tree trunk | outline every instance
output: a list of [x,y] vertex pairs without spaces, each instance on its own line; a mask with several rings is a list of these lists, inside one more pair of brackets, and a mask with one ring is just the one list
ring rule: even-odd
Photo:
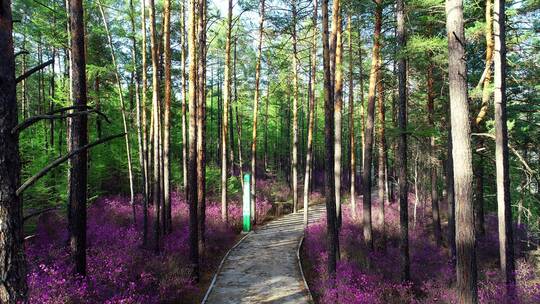
[[[22,82],[21,87],[22,103],[22,116],[23,120],[27,118],[28,116],[28,110],[27,89],[27,84],[26,79],[23,79]],[[27,62],[26,55],[24,52],[22,55],[22,64],[21,69],[22,71],[26,71],[27,67]],[[23,32],[23,36],[22,49],[26,51],[26,32]]]
[[325,114],[325,190],[327,218],[327,242],[328,262],[327,269],[330,279],[331,285],[335,284],[335,279],[337,259],[339,248],[338,231],[336,215],[334,177],[331,173],[334,169],[334,117],[333,113],[334,109],[333,98],[333,83],[331,75],[330,61],[330,54],[328,24],[328,0],[322,0],[321,4],[322,24],[323,65],[324,69],[324,92]]
[[303,197],[304,219],[303,217],[304,228],[307,228],[308,222],[309,196],[310,186],[311,188],[310,177],[312,169],[313,139],[313,134],[315,114],[316,74],[317,62],[316,57],[317,59],[317,23],[318,1],[314,0],[313,7],[313,14],[312,21],[313,33],[310,57],[310,79],[309,88],[310,92],[309,99],[308,126],[306,161],[306,166],[304,178],[304,190]]
[[172,230],[172,215],[171,200],[170,177],[170,133],[171,99],[171,92],[172,88],[171,77],[171,31],[171,11],[170,13],[171,5],[170,0],[165,0],[163,9],[164,19],[163,29],[164,49],[164,74],[165,78],[164,97],[163,133],[163,180],[164,216],[163,229],[166,233],[170,233]]
[[[379,63],[379,68],[377,72],[378,117],[379,123],[378,141],[379,139],[378,148],[378,176],[377,174],[378,182],[377,186],[378,188],[378,198],[381,212],[381,216],[379,226],[381,230],[382,242],[382,246],[384,249],[386,236],[385,229],[385,178],[386,174],[385,170],[386,160],[386,151],[385,128],[385,116],[384,93],[382,74],[382,69]],[[383,57],[379,54],[379,62],[381,62]]]
[[223,100],[224,100],[221,139],[221,145],[222,148],[221,153],[222,162],[221,171],[221,215],[224,222],[228,221],[227,188],[227,136],[229,119],[228,118],[229,102],[231,86],[231,73],[230,68],[231,64],[230,60],[231,54],[231,46],[232,18],[232,13],[233,5],[232,0],[228,0],[227,30],[227,34],[225,50],[225,66],[224,70],[225,76],[225,86]]
[[148,247],[148,208],[150,189],[149,155],[148,148],[147,115],[146,107],[147,101],[147,62],[146,64],[147,57],[146,53],[147,49],[146,42],[147,35],[146,34],[146,11],[145,0],[141,0],[141,31],[142,35],[141,58],[142,71],[141,76],[142,87],[141,90],[141,110],[142,144],[143,167],[140,171],[144,172],[145,180],[143,199],[143,247]]
[[242,192],[243,190],[243,170],[242,147],[242,128],[240,115],[238,105],[237,78],[236,70],[237,60],[237,39],[235,36],[234,45],[234,49],[233,70],[234,92],[234,99],[236,119],[237,138],[238,150],[238,159],[239,175],[240,183],[242,186]]
[[21,197],[15,194],[20,182],[20,163],[18,139],[17,135],[12,134],[11,130],[17,125],[18,119],[15,74],[15,62],[13,40],[13,25],[11,7],[11,1],[1,1],[0,6],[0,41],[4,41],[0,45],[0,96],[0,145],[0,201],[0,252],[0,302],[10,304],[25,302],[27,293],[26,272],[26,266],[23,242],[23,214]]
[[108,26],[108,22],[104,11],[103,6],[100,0],[98,0],[98,4],[100,12],[110,48],[112,63],[114,67],[115,71],[115,77],[120,103],[123,127],[125,135],[125,141],[126,153],[128,165],[128,173],[130,188],[130,204],[132,205],[133,219],[134,223],[136,223],[136,211],[134,203],[134,188],[133,177],[132,162],[130,144],[125,105],[123,94],[122,86],[119,69],[116,60],[112,38]]
[[[437,245],[441,245],[442,239],[439,206],[439,202],[437,184],[438,176],[437,172],[438,162],[435,140],[435,136],[431,136],[430,141],[430,153],[431,193],[432,213],[432,217],[434,236]],[[433,63],[429,62],[427,73],[427,91],[428,123],[431,128],[435,129],[434,112],[435,93],[434,90]]]
[[337,227],[340,228],[342,220],[341,201],[342,162],[342,125],[343,91],[343,69],[342,65],[343,57],[342,30],[342,20],[341,7],[338,0],[334,0],[333,13],[333,23],[332,40],[334,35],[336,36],[336,42],[334,50],[335,52],[335,61],[333,74],[334,76],[334,90],[333,88],[334,97],[334,170],[336,205]]
[[[70,246],[75,268],[75,274],[86,276],[86,210],[87,188],[87,170],[88,166],[87,157],[87,152],[82,152],[71,158],[70,177],[70,193],[72,228],[72,233],[70,237]],[[83,12],[82,0],[71,0],[69,3],[69,9],[71,36],[71,59],[72,75],[71,88],[73,96],[73,105],[78,106],[86,106],[87,101],[85,47]],[[82,115],[71,118],[71,125],[70,136],[71,138],[70,149],[74,150],[84,146],[88,143],[87,120],[87,115]]]
[[186,11],[186,7],[185,0],[181,0],[181,20],[180,33],[181,55],[181,79],[182,101],[181,115],[182,115],[181,121],[182,143],[182,166],[183,186],[185,190],[187,187],[188,172],[187,174],[188,166],[187,162],[188,160],[188,155],[187,151],[188,143],[187,130],[186,109],[187,105],[186,74],[186,51],[187,53],[186,44],[186,17],[185,19]]
[[138,150],[139,158],[139,163],[141,170],[141,189],[143,196],[143,206],[146,206],[147,202],[147,187],[146,189],[147,182],[147,178],[145,170],[145,163],[142,128],[143,121],[142,120],[142,108],[140,90],[140,85],[139,72],[137,68],[137,47],[135,29],[135,11],[133,3],[133,0],[130,0],[130,14],[129,12],[132,33],[131,34],[132,45],[131,52],[133,71],[135,78],[136,121],[137,131]]
[[[408,194],[407,171],[407,136],[406,132],[407,128],[407,87],[406,58],[399,56],[398,63],[398,113],[397,118],[399,133],[397,148],[398,150],[396,162],[398,173],[398,180],[400,220],[400,267],[401,281],[406,282],[410,280],[410,269],[408,231],[408,223],[409,219],[408,210]],[[406,47],[405,11],[404,0],[398,0],[396,5],[397,37],[398,51],[403,51]]]
[[292,57],[293,83],[293,120],[292,159],[291,157],[292,174],[293,206],[293,213],[298,212],[298,100],[299,96],[298,89],[298,69],[296,23],[297,21],[296,0],[292,0],[292,38],[293,52]]
[[455,238],[456,234],[455,205],[454,182],[453,160],[452,153],[452,133],[451,126],[449,121],[451,109],[449,104],[448,106],[447,133],[448,133],[447,146],[447,152],[446,175],[446,184],[448,212],[448,245],[449,245],[452,264],[455,268],[456,262],[456,240]]
[[199,252],[203,252],[205,245],[205,230],[206,208],[206,177],[205,173],[206,163],[206,118],[206,55],[206,13],[207,7],[206,0],[199,0],[199,7],[197,23],[198,23],[198,55],[197,59],[198,71],[198,77],[197,86],[198,94],[197,101],[198,105],[197,114],[197,184],[198,214],[199,222],[198,227],[199,231],[198,236],[198,240]]
[[375,94],[378,70],[380,66],[379,58],[382,21],[382,0],[377,0],[376,4],[375,19],[374,39],[372,55],[372,64],[370,73],[368,99],[367,118],[364,133],[365,145],[363,159],[362,183],[363,205],[363,232],[365,242],[368,248],[373,249],[372,228],[371,203],[371,172],[373,148],[375,104]]
[[477,126],[479,126],[486,116],[489,104],[489,100],[491,96],[491,92],[489,87],[491,79],[491,66],[493,58],[493,50],[494,46],[493,37],[493,29],[492,6],[492,0],[485,0],[485,28],[486,50],[486,57],[484,75],[483,81],[482,98],[481,108],[475,120]]
[[474,210],[472,196],[472,156],[470,138],[470,127],[467,94],[467,80],[463,11],[463,5],[462,0],[448,0],[446,4],[446,12],[447,18],[446,22],[448,41],[449,63],[449,92],[451,111],[452,145],[452,157],[460,162],[453,162],[456,206],[456,233],[457,283],[458,301],[464,303],[477,303],[476,243],[474,221]]
[[[477,236],[482,236],[485,234],[484,223],[484,174],[484,155],[480,151],[478,162],[473,168],[473,172],[475,180],[475,187],[476,185],[475,194],[474,206],[475,216],[475,226]],[[477,142],[479,147],[483,147],[483,138],[477,138]]]
[[189,203],[189,231],[190,259],[193,269],[192,276],[195,281],[199,281],[199,258],[198,235],[199,231],[198,226],[198,209],[197,176],[196,172],[197,166],[197,64],[197,57],[196,22],[197,10],[197,0],[189,0],[188,29],[189,73],[189,133],[188,164],[187,199]]
[[505,24],[506,20],[505,9],[505,0],[495,0],[494,9],[494,30],[495,42],[494,65],[495,77],[494,81],[495,87],[494,95],[495,115],[495,142],[497,197],[499,237],[500,250],[499,250],[501,270],[505,278],[507,285],[507,298],[508,302],[513,301],[515,296],[515,265],[513,247],[513,236],[512,213],[510,190],[509,156],[508,147],[507,110],[506,105],[507,101],[506,92],[506,35]]
[[257,219],[256,214],[256,166],[257,138],[257,120],[258,112],[259,94],[260,76],[262,52],[263,35],[264,25],[265,4],[265,0],[261,0],[260,5],[260,9],[259,16],[260,14],[259,27],[259,36],[256,66],[255,83],[255,89],[253,107],[253,126],[252,135],[251,158],[251,195],[250,193],[251,201],[251,212],[252,222],[255,223]]
[[352,218],[356,219],[357,215],[356,206],[356,191],[355,187],[356,179],[356,155],[355,134],[354,111],[355,111],[354,104],[354,94],[353,71],[353,59],[352,36],[352,18],[350,12],[347,19],[348,27],[348,38],[349,60],[349,131],[349,138],[350,170],[350,199]]
[[152,126],[151,137],[153,141],[152,154],[153,177],[152,184],[152,198],[155,211],[154,224],[154,249],[156,252],[160,252],[161,225],[164,223],[161,223],[161,184],[160,149],[161,142],[160,135],[160,118],[159,91],[160,86],[159,82],[158,51],[158,40],[156,30],[155,9],[154,0],[150,0],[150,29],[152,72],[152,115],[151,124]]
[[[269,109],[269,103],[270,89],[271,85],[269,80],[268,83],[266,90],[265,107],[265,111],[264,120],[265,118],[264,127],[264,172],[268,172],[268,131]],[[270,61],[268,61],[268,65],[270,66]],[[270,75],[268,75],[268,76],[270,80]]]

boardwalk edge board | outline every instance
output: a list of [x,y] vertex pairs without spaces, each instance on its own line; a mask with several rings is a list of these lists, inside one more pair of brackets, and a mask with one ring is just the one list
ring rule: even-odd
[[305,236],[305,230],[304,233],[301,237],[298,244],[297,249],[297,257],[298,265],[300,272],[304,285],[308,297],[308,301],[311,303],[315,303],[314,302],[313,296],[306,279],[303,270],[300,252],[304,242]]
[[200,304],[205,304],[214,286],[218,276],[220,273],[222,269],[224,263],[228,257],[231,251],[233,250],[243,242],[248,236],[252,234],[253,231],[250,231],[241,238],[234,246],[229,249],[222,259],[214,275],[210,285],[207,290],[203,299]]

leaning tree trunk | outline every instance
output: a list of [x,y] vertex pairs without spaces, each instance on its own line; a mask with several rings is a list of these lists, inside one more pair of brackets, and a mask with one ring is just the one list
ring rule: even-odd
[[[70,236],[70,247],[75,266],[75,272],[80,275],[86,276],[86,210],[87,188],[87,170],[88,166],[87,155],[86,151],[76,155],[71,158],[71,165],[69,175],[71,211],[72,229],[72,233]],[[71,86],[73,97],[73,105],[78,106],[87,106],[87,100],[85,46],[83,11],[82,0],[71,0],[69,3],[70,27],[71,31],[71,73],[72,77]],[[84,146],[88,143],[87,120],[87,115],[79,115],[71,118],[71,126],[70,135],[71,139],[70,150],[75,150]]]
[[313,132],[315,113],[316,75],[317,59],[316,61],[317,53],[317,21],[318,1],[314,0],[314,8],[312,21],[313,33],[310,58],[311,70],[309,89],[310,90],[309,101],[308,127],[306,161],[306,168],[304,178],[304,192],[303,196],[304,210],[304,227],[306,228],[308,224],[309,194],[310,188],[310,178],[312,167],[311,168],[313,149]]
[[336,271],[337,257],[339,249],[338,231],[336,213],[334,177],[331,173],[334,169],[334,114],[333,95],[332,91],[333,83],[331,75],[330,60],[329,34],[328,27],[328,0],[323,0],[321,5],[322,23],[323,66],[324,70],[324,86],[325,120],[325,190],[327,218],[327,250],[328,254],[327,269],[332,284],[334,284]]
[[20,162],[18,142],[18,135],[12,134],[11,130],[17,125],[18,121],[15,75],[15,59],[14,55],[11,5],[10,1],[1,1],[0,6],[0,42],[0,69],[0,108],[0,158],[0,223],[0,270],[0,302],[9,304],[13,304],[25,301],[27,292],[26,273],[26,267],[23,242],[23,226],[22,201],[21,197],[15,194],[20,182]]
[[134,201],[134,187],[133,176],[132,163],[130,143],[129,136],[126,113],[121,80],[120,75],[119,68],[116,59],[112,37],[109,30],[108,26],[108,22],[104,11],[103,6],[100,0],[98,0],[98,4],[100,12],[110,48],[111,56],[112,63],[114,67],[115,78],[120,102],[120,107],[122,118],[123,127],[125,135],[125,141],[126,153],[128,165],[128,173],[130,188],[130,203],[132,206],[132,214],[134,223],[136,223],[136,211]]
[[367,118],[364,131],[365,148],[364,148],[362,177],[361,181],[362,185],[363,203],[363,232],[365,242],[368,248],[373,249],[371,205],[371,172],[374,137],[373,131],[374,127],[375,103],[375,94],[377,78],[377,72],[380,67],[379,59],[382,19],[382,0],[377,0],[376,4],[375,19],[374,39],[372,55],[372,62],[369,81],[368,103],[367,110]]
[[259,96],[260,74],[261,66],[262,48],[263,38],[264,22],[265,4],[265,0],[261,0],[260,4],[260,8],[259,33],[259,38],[258,47],[255,76],[255,87],[253,107],[253,127],[252,134],[251,157],[251,192],[250,196],[251,200],[251,212],[252,222],[256,223],[257,218],[256,215],[256,168],[257,136],[257,122],[258,110]]
[[147,178],[145,169],[146,161],[144,156],[143,135],[142,124],[144,123],[142,120],[142,107],[140,89],[140,82],[139,75],[137,67],[137,46],[135,32],[135,21],[134,17],[135,11],[133,4],[133,0],[130,0],[130,20],[132,32],[131,38],[132,42],[131,54],[133,72],[135,76],[135,89],[136,111],[136,117],[137,137],[138,145],[139,163],[141,171],[141,189],[143,196],[143,209],[147,204]]
[[508,140],[506,97],[506,39],[505,24],[506,20],[505,9],[505,0],[495,0],[494,11],[494,30],[495,42],[494,65],[495,77],[494,81],[495,87],[494,95],[495,115],[496,173],[498,214],[500,267],[505,279],[507,286],[507,301],[512,301],[515,294],[515,265],[513,247],[513,239],[512,210],[510,192],[510,182]]
[[446,5],[446,13],[447,17],[446,24],[448,40],[449,64],[449,92],[451,112],[452,144],[452,156],[454,160],[453,165],[456,206],[456,264],[458,302],[463,303],[478,303],[477,288],[476,247],[472,183],[473,179],[472,172],[472,155],[470,139],[470,133],[469,110],[467,96],[467,80],[463,10],[463,0],[447,0]]
[[485,33],[486,47],[485,68],[483,74],[483,80],[480,84],[482,85],[482,101],[480,110],[475,120],[477,126],[481,126],[480,125],[486,117],[489,106],[489,100],[491,96],[491,91],[489,86],[491,81],[491,67],[493,59],[494,44],[493,39],[493,25],[492,4],[492,0],[485,0]]
[[193,280],[199,281],[199,268],[198,223],[198,219],[197,176],[196,172],[197,166],[197,77],[197,65],[195,64],[197,56],[196,24],[197,6],[197,0],[189,0],[188,29],[189,73],[189,126],[188,165],[187,196],[187,200],[189,204],[189,233],[190,255],[190,260],[193,271],[192,272]]
[[[407,88],[406,57],[399,57],[398,62],[398,111],[397,118],[399,133],[397,148],[396,162],[398,173],[398,181],[400,217],[400,265],[401,281],[406,282],[410,280],[410,268],[408,226],[409,219],[408,210],[408,194],[407,171],[407,136],[406,132],[407,126]],[[406,47],[405,13],[404,0],[398,0],[396,5],[397,37],[398,51],[403,51]]]

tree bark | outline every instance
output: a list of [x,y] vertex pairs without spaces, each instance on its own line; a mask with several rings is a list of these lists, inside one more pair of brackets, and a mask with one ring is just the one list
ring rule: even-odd
[[[473,168],[473,173],[475,180],[475,187],[476,185],[474,201],[475,221],[476,232],[477,236],[482,236],[485,234],[484,223],[484,159],[484,155],[480,151],[478,162]],[[483,138],[477,138],[477,142],[479,147],[483,147]]]
[[203,252],[205,245],[205,230],[206,208],[206,176],[205,174],[206,154],[206,104],[206,20],[207,0],[199,0],[199,7],[197,23],[198,29],[198,55],[197,60],[198,70],[197,74],[198,78],[197,85],[198,94],[197,101],[198,105],[197,112],[197,182],[198,216],[199,220],[198,229],[199,229],[198,238],[199,252]]
[[494,32],[495,40],[494,65],[495,77],[494,81],[495,87],[494,95],[495,115],[495,140],[496,172],[497,196],[499,237],[500,251],[499,249],[500,260],[500,267],[505,279],[507,286],[507,301],[511,302],[515,296],[515,265],[513,247],[513,236],[512,213],[510,190],[509,156],[508,145],[507,111],[506,80],[506,29],[505,0],[495,0],[494,7]]
[[180,34],[181,56],[181,79],[182,101],[181,115],[182,149],[182,169],[183,183],[184,191],[187,187],[188,171],[188,151],[187,123],[186,114],[187,103],[186,76],[186,51],[187,53],[186,44],[186,5],[185,0],[182,0],[180,10],[181,8],[181,19]]
[[385,227],[385,198],[386,200],[385,181],[386,174],[385,170],[386,162],[385,118],[384,92],[382,76],[382,70],[380,62],[382,61],[382,57],[379,53],[379,67],[377,71],[377,86],[378,108],[378,118],[379,122],[378,139],[378,169],[377,182],[378,198],[381,212],[381,216],[379,226],[381,230],[382,242],[382,246],[384,249],[386,236]]
[[336,205],[337,227],[340,228],[342,220],[341,201],[342,161],[342,119],[343,97],[343,69],[342,65],[343,57],[342,30],[342,18],[340,2],[339,0],[334,0],[333,11],[333,30],[331,40],[335,34],[336,39],[336,43],[333,49],[335,52],[335,59],[334,68],[331,72],[334,76],[334,90],[333,88],[334,97],[334,178]]
[[452,264],[455,268],[456,265],[456,236],[455,201],[454,182],[454,178],[452,149],[452,133],[451,126],[449,121],[451,109],[449,104],[448,106],[447,135],[448,138],[447,149],[446,178],[447,201],[448,209],[448,242],[450,250],[450,256]]
[[[78,154],[71,159],[71,163],[69,175],[71,211],[72,212],[71,221],[72,233],[70,236],[70,247],[75,266],[74,270],[76,274],[86,276],[86,217],[87,183],[87,170],[88,166],[87,157],[87,153],[83,152]],[[82,0],[71,0],[69,3],[69,8],[71,35],[71,73],[72,79],[71,84],[71,88],[73,96],[73,104],[76,106],[86,106],[87,100],[85,46],[83,10]],[[70,150],[75,150],[88,144],[87,119],[86,115],[71,117],[70,144]]]
[[455,195],[456,203],[456,233],[457,285],[458,301],[462,303],[478,303],[477,286],[476,253],[476,243],[474,221],[474,210],[472,196],[472,155],[470,139],[470,132],[469,111],[467,95],[467,78],[463,10],[463,0],[447,0],[446,5],[446,13],[447,17],[446,24],[448,40],[449,64],[449,92],[451,111],[452,145],[452,157],[461,161],[453,163]]
[[[399,133],[397,148],[398,150],[396,162],[398,173],[399,206],[400,214],[400,273],[401,281],[405,282],[410,280],[410,261],[409,257],[408,224],[409,220],[408,209],[408,194],[407,171],[407,87],[406,57],[398,57],[398,113],[397,118]],[[397,36],[398,51],[403,51],[406,47],[407,42],[405,24],[405,13],[404,0],[398,0],[396,6]]]
[[293,52],[292,56],[293,84],[293,102],[292,109],[293,114],[292,155],[291,159],[292,173],[293,213],[298,212],[298,102],[299,94],[298,75],[297,42],[296,24],[297,20],[297,13],[296,0],[292,0],[292,40]]
[[189,73],[189,132],[188,165],[187,196],[189,204],[189,233],[190,255],[190,260],[193,269],[192,276],[195,281],[199,281],[199,271],[198,220],[197,176],[196,172],[197,166],[197,64],[196,66],[197,58],[196,19],[198,11],[197,0],[189,0],[188,29]]
[[331,70],[330,65],[331,61],[330,56],[331,51],[329,45],[328,16],[328,0],[322,0],[321,4],[322,24],[323,65],[324,71],[324,86],[325,120],[325,188],[327,219],[327,245],[328,259],[327,264],[330,283],[335,284],[335,279],[337,259],[339,248],[338,231],[336,215],[334,177],[332,173],[334,169],[334,117],[333,113],[334,109],[333,98],[333,81],[331,75]]
[[147,121],[146,115],[147,93],[147,66],[146,59],[147,61],[146,48],[147,50],[146,41],[147,37],[146,32],[146,9],[145,0],[141,0],[141,30],[142,36],[141,43],[142,41],[141,54],[141,80],[142,84],[141,93],[141,113],[142,135],[142,144],[143,166],[141,169],[145,176],[145,181],[143,199],[143,247],[148,247],[148,208],[150,189],[150,182],[148,142]]
[[[438,176],[437,169],[438,165],[438,161],[435,140],[435,136],[431,136],[430,141],[430,166],[431,192],[430,192],[432,208],[432,221],[434,233],[434,237],[437,245],[441,245],[442,243],[441,225],[440,220],[439,203],[439,199],[437,186]],[[433,63],[429,62],[427,73],[427,97],[428,123],[431,128],[435,129],[434,112],[435,95],[434,86],[433,67]]]
[[475,120],[477,126],[479,126],[486,117],[489,106],[489,100],[491,96],[491,92],[489,87],[491,80],[491,67],[493,59],[493,50],[494,46],[493,37],[493,29],[492,6],[492,0],[485,0],[485,29],[486,51],[486,56],[485,67],[482,84],[483,85],[482,92],[482,99],[481,108]]
[[161,166],[160,147],[161,143],[160,134],[160,116],[159,93],[160,87],[159,78],[158,45],[159,41],[157,37],[156,26],[155,7],[154,0],[150,0],[149,4],[150,6],[150,29],[152,72],[152,115],[151,124],[152,126],[151,137],[153,141],[152,154],[153,177],[152,182],[152,199],[155,212],[154,221],[154,252],[160,252],[161,227],[161,211],[162,213],[161,198],[162,194],[161,189]]
[[143,208],[146,208],[147,200],[147,177],[145,168],[146,166],[146,161],[144,155],[143,130],[142,127],[143,122],[142,119],[142,107],[140,89],[140,83],[139,72],[137,66],[137,44],[135,30],[135,9],[133,4],[133,0],[130,0],[130,14],[129,12],[132,33],[131,34],[132,45],[131,52],[133,71],[135,79],[136,122],[137,132],[138,149],[140,170],[141,170],[141,190],[143,197]]
[[241,143],[242,135],[242,128],[240,115],[238,106],[237,77],[236,71],[237,59],[237,37],[235,37],[234,44],[234,49],[233,70],[234,92],[234,98],[236,122],[237,137],[238,151],[238,159],[239,175],[240,183],[242,186],[242,192],[244,187],[243,182],[243,170],[242,147]]
[[380,66],[379,58],[382,21],[382,0],[376,0],[374,39],[372,55],[372,62],[369,81],[368,103],[367,110],[367,118],[365,126],[364,135],[365,145],[363,159],[362,183],[363,205],[363,228],[364,240],[368,248],[373,249],[371,205],[371,172],[374,136],[373,132],[374,126],[375,104],[375,94],[378,70]]
[[228,116],[230,92],[231,88],[231,73],[230,69],[231,63],[231,43],[232,21],[232,13],[233,5],[232,0],[228,0],[227,27],[227,34],[225,50],[225,65],[224,69],[225,77],[225,84],[223,100],[224,100],[221,139],[221,156],[222,160],[221,175],[221,216],[223,221],[228,222],[227,186],[227,141],[228,125],[229,121]]
[[310,57],[310,75],[309,92],[310,90],[309,99],[308,124],[307,145],[304,181],[303,206],[304,210],[303,218],[304,228],[307,228],[308,222],[309,197],[310,189],[312,186],[310,179],[312,168],[313,140],[313,134],[315,114],[316,75],[317,61],[317,38],[318,34],[317,27],[318,0],[314,0],[313,7],[312,27],[313,31],[312,42]]
[[164,145],[163,146],[163,182],[165,222],[163,223],[165,232],[169,234],[172,230],[172,215],[171,200],[170,177],[170,141],[171,92],[172,88],[171,71],[171,22],[171,5],[170,0],[164,0],[164,39],[164,74],[165,78],[164,99],[163,136]]
[[259,27],[259,36],[256,66],[255,77],[255,87],[253,107],[253,126],[252,135],[251,158],[251,188],[250,186],[251,194],[251,212],[252,222],[255,223],[257,219],[256,214],[256,179],[257,171],[256,173],[257,131],[257,120],[258,112],[259,94],[260,76],[262,52],[263,35],[264,25],[265,4],[265,0],[260,0],[260,9],[259,16],[260,14]]
[[352,17],[349,12],[347,19],[348,27],[347,31],[348,35],[349,66],[349,138],[350,170],[350,200],[352,217],[355,221],[357,216],[356,205],[356,158],[355,129],[354,116],[355,107],[354,109],[354,93],[353,70],[353,59],[352,36]]
[[0,2],[0,42],[0,69],[0,120],[0,221],[3,225],[0,225],[0,302],[10,304],[18,303],[26,300],[27,291],[26,274],[26,266],[23,242],[23,214],[21,197],[15,194],[20,181],[20,163],[18,139],[18,134],[12,134],[11,130],[16,126],[18,117],[15,75],[15,61],[13,41],[13,31],[11,5],[11,0]]

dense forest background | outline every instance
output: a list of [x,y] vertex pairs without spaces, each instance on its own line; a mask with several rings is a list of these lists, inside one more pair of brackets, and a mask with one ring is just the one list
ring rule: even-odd
[[[538,187],[540,122],[539,59],[538,15],[540,7],[537,1],[508,2],[508,112],[511,152],[511,186],[515,215],[532,229],[537,230],[540,209]],[[412,140],[409,146],[410,180],[417,184],[421,195],[428,196],[430,178],[424,169],[432,162],[444,160],[448,108],[447,75],[447,45],[444,26],[444,3],[440,1],[415,1],[408,3],[408,30],[410,35],[406,51],[408,59],[409,125]],[[17,74],[54,58],[54,63],[25,80],[18,88],[20,119],[70,105],[69,92],[65,3],[61,1],[20,1],[13,4],[14,35],[17,57]],[[290,180],[292,73],[290,68],[292,47],[290,41],[291,19],[290,8],[286,2],[270,1],[264,36],[259,134],[258,157],[268,169],[284,179]],[[97,0],[85,3],[89,105],[98,108],[109,117],[110,123],[98,115],[89,117],[89,136],[94,139],[115,133],[123,128],[118,93],[106,35]],[[219,192],[219,147],[224,79],[224,53],[226,37],[226,1],[209,2],[208,12],[207,103],[207,190]],[[257,24],[257,4],[246,1],[236,4],[233,34],[236,77],[233,84],[231,131],[236,138],[238,121],[241,129],[242,154],[248,157],[253,109],[253,89],[256,51],[253,37]],[[353,77],[354,103],[353,119],[356,130],[360,130],[366,101],[371,60],[374,3],[366,1],[359,4],[345,4],[346,13],[351,15],[351,50],[344,51],[344,66],[353,65],[352,74],[345,73],[345,95],[350,93],[348,78]],[[135,129],[134,70],[131,54],[131,36],[140,41],[140,6],[132,3],[102,1],[113,40],[126,104],[130,141],[134,148],[137,141]],[[124,141],[116,140],[92,149],[89,168],[89,200],[107,193],[129,193],[128,168]],[[394,6],[391,2],[383,4],[382,59],[382,74],[388,154],[388,167],[392,176],[396,131],[396,52]],[[23,167],[23,180],[38,171],[52,159],[67,152],[65,122],[45,121],[22,133],[20,142]],[[480,115],[482,104],[482,87],[481,78],[485,68],[485,1],[466,1],[465,9],[471,117]],[[173,1],[172,6],[172,70],[171,147],[172,181],[175,188],[182,187],[181,81],[180,14],[181,1]],[[310,17],[312,8],[307,1],[299,3],[298,49],[299,53],[299,168],[304,168],[307,134],[308,92],[311,36]],[[475,147],[474,160],[477,187],[476,200],[483,200],[486,213],[496,209],[495,189],[494,142],[491,137],[474,136]],[[50,173],[25,192],[24,203],[27,210],[63,205],[66,200],[66,167],[65,163]],[[316,171],[324,169],[323,102],[316,102],[313,163]],[[349,107],[346,95],[343,107],[343,170],[348,170]],[[494,133],[492,107],[488,105],[483,121],[475,133]],[[431,77],[433,100],[433,125],[428,119],[428,77]],[[431,137],[435,138],[436,160],[426,156]],[[157,27],[162,28],[161,7],[157,2]],[[231,178],[230,191],[239,192],[239,182]],[[322,81],[317,81],[316,99],[322,98]],[[137,161],[133,161],[134,175],[138,176],[141,171]],[[355,153],[361,161],[361,145],[357,144]],[[132,160],[137,160],[137,149],[131,148]],[[238,149],[237,141],[231,142],[232,150]],[[322,69],[318,69],[317,79],[322,79]],[[361,131],[354,134],[361,143]],[[135,23],[135,33],[130,22],[132,17]]]
[[[30,297],[34,300],[69,298],[62,290],[78,290],[87,278],[99,277],[96,284],[80,292],[81,299],[91,294],[106,301],[112,285],[140,280],[123,295],[135,302],[199,301],[198,283],[213,271],[221,254],[233,245],[240,228],[243,173],[251,173],[251,222],[256,225],[265,221],[270,211],[287,204],[294,214],[304,207],[307,248],[316,248],[305,253],[316,281],[328,275],[330,285],[315,285],[323,304],[341,297],[345,266],[352,265],[373,276],[371,263],[387,275],[397,276],[396,269],[385,269],[375,253],[402,265],[399,289],[412,298],[431,302],[437,292],[455,284],[459,301],[485,301],[490,281],[512,300],[514,283],[522,298],[534,302],[535,292],[526,293],[534,280],[523,280],[519,272],[532,261],[525,253],[538,247],[540,236],[540,1],[464,1],[462,17],[460,0],[360,1],[328,1],[286,0],[195,1],[19,0],[12,3],[16,97],[19,124],[6,137],[18,137],[21,165],[20,185],[11,203],[22,197],[23,213],[5,217],[22,226],[28,247]],[[426,281],[415,267],[425,261],[438,279],[448,270],[448,285],[424,291]],[[318,223],[307,224],[307,201],[318,202],[326,202],[326,230]],[[102,259],[133,271],[118,281],[108,270],[92,273]],[[76,277],[65,289],[56,279],[71,271],[73,261]],[[499,261],[502,275],[491,281],[489,272]],[[498,23],[501,2],[507,13],[502,28]],[[129,247],[129,254],[101,258]],[[450,258],[446,265],[435,263],[438,255]],[[53,296],[42,291],[54,281]],[[387,287],[366,291],[377,297]],[[501,258],[484,254],[498,249]],[[392,294],[393,300],[404,301],[405,296]],[[505,172],[504,152],[508,158],[509,172]],[[477,259],[480,287],[477,296]],[[506,86],[494,87],[503,78]],[[412,257],[409,261],[409,232]]]

